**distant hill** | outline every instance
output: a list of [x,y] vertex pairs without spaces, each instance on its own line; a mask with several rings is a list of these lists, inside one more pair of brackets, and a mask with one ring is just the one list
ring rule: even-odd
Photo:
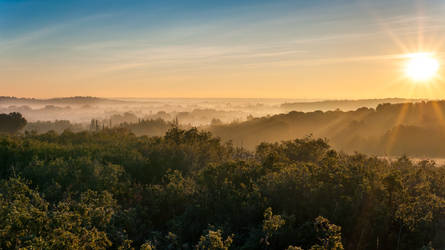
[[58,104],[73,105],[96,104],[119,104],[126,103],[125,101],[109,99],[96,97],[86,96],[63,97],[59,98],[40,99],[32,98],[22,98],[6,96],[0,96],[0,103],[5,103],[13,105],[21,105],[44,104]]
[[385,98],[381,99],[370,99],[348,100],[330,100],[311,102],[305,102],[285,103],[280,106],[285,112],[294,111],[302,111],[306,112],[319,110],[324,111],[334,110],[338,109],[344,111],[348,111],[355,110],[362,107],[375,108],[380,104],[385,103],[393,103],[391,104],[412,102],[427,101],[424,99],[416,99],[394,98]]
[[278,142],[303,137],[311,134],[315,137],[327,138],[335,148],[351,152],[356,151],[379,155],[398,155],[407,154],[411,156],[445,157],[445,148],[442,144],[445,140],[445,101],[430,101],[425,102],[390,104],[380,104],[375,108],[360,108],[354,111],[329,111],[299,112],[293,111],[286,114],[281,114],[268,117],[257,118],[244,122],[213,126],[208,129],[216,135],[226,140],[232,140],[235,145],[247,147],[252,149],[262,142]]

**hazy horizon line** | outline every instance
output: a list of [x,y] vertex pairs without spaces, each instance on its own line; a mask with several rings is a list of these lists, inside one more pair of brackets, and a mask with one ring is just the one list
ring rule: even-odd
[[48,100],[52,99],[75,98],[89,98],[112,99],[190,99],[216,99],[214,100],[223,99],[251,99],[274,100],[296,100],[319,101],[342,101],[346,100],[350,101],[357,100],[372,100],[395,99],[418,100],[444,100],[439,98],[413,97],[401,97],[397,96],[391,97],[380,97],[358,98],[350,98],[346,97],[334,98],[308,98],[288,97],[290,98],[282,97],[183,97],[179,96],[163,97],[133,97],[131,96],[127,97],[105,96],[83,95],[63,96],[41,97],[24,96],[4,95],[5,96],[0,96],[0,98],[5,97],[24,99]]

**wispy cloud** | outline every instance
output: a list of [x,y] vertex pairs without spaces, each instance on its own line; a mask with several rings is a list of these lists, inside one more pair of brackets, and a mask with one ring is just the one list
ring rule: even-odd
[[101,71],[116,71],[146,68],[174,67],[180,65],[202,64],[209,63],[215,65],[226,63],[230,65],[236,64],[243,65],[248,65],[254,63],[269,63],[296,60],[303,55],[307,56],[310,52],[306,46],[328,41],[342,41],[353,38],[362,39],[376,34],[372,32],[367,33],[363,32],[361,33],[353,33],[319,36],[321,37],[297,38],[279,42],[247,42],[243,44],[213,45],[192,44],[180,45],[160,45],[143,39],[127,40],[109,41],[86,43],[77,45],[72,48],[80,53],[88,54],[92,54],[96,53],[99,61],[104,64]]
[[386,55],[380,55],[347,57],[336,57],[314,58],[309,58],[293,60],[284,60],[269,62],[257,62],[244,65],[247,67],[251,68],[268,66],[279,67],[284,67],[307,66],[319,66],[324,65],[337,64],[357,62],[386,61],[390,61],[401,60],[407,57],[403,54],[388,54]]
[[164,68],[192,67],[198,65],[204,66],[207,65],[223,65],[221,64],[234,65],[244,62],[248,62],[284,58],[291,58],[301,54],[306,53],[306,51],[280,47],[246,46],[164,46],[162,47],[152,47],[143,49],[117,53],[110,56],[111,59],[107,62],[102,62],[106,65],[100,70],[105,72],[137,69]]
[[77,19],[66,21],[62,23],[53,24],[49,26],[40,28],[35,30],[29,31],[17,37],[12,38],[8,39],[4,39],[0,40],[0,52],[2,52],[18,47],[31,44],[43,38],[48,37],[57,33],[58,32],[64,31],[75,25],[86,23],[90,21],[106,18],[112,16],[112,14],[96,14]]

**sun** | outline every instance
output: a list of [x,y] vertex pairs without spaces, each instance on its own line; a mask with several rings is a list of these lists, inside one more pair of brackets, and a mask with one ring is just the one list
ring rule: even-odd
[[412,80],[416,82],[425,82],[430,80],[436,76],[439,69],[439,61],[435,58],[433,53],[415,53],[406,55],[408,59],[406,63],[404,68],[406,76]]

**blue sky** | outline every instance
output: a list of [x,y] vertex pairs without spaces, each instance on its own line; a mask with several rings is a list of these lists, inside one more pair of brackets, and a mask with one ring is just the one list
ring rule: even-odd
[[[427,50],[434,50],[440,55],[442,38],[445,34],[443,16],[445,6],[441,1],[380,0],[370,1],[116,1],[111,0],[67,1],[36,1],[0,1],[0,85],[7,95],[44,97],[78,95],[157,97],[275,97],[298,98],[360,98],[393,96],[431,95],[428,89],[416,90],[414,94],[406,90],[406,82],[396,82],[400,75],[398,55],[417,50],[420,44]],[[327,92],[316,91],[321,88]]]

